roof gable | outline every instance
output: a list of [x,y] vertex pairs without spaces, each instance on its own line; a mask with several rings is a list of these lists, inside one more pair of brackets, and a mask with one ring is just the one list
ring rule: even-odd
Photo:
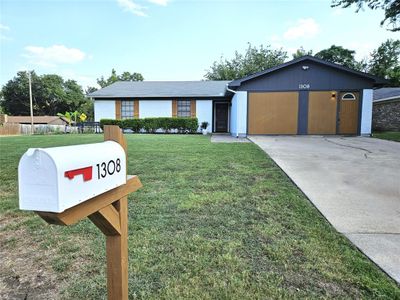
[[304,56],[293,60],[271,68],[263,71],[252,74],[243,78],[232,81],[229,85],[230,88],[236,88],[252,80],[262,77],[267,77],[272,74],[286,69],[292,66],[297,64],[308,63],[313,63],[345,73],[354,77],[357,77],[373,82],[373,84],[383,84],[387,82],[386,80],[377,77],[370,74],[354,70],[338,64],[329,62],[312,56]]

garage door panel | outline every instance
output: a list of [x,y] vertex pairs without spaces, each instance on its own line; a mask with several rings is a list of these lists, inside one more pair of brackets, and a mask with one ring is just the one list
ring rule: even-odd
[[249,98],[249,134],[297,134],[298,116],[298,92],[269,92],[267,93],[250,93]]
[[337,102],[336,97],[332,98],[332,91],[323,91],[319,92],[309,92],[308,111],[308,134],[336,134],[337,108]]

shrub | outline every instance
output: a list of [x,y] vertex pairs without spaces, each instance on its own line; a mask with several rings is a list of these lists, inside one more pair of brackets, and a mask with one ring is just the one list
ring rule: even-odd
[[158,129],[162,129],[165,132],[169,132],[173,129],[177,130],[180,133],[193,133],[197,132],[198,126],[198,118],[175,117],[171,118],[165,117],[161,117],[159,118],[154,118],[132,119],[117,120],[113,119],[100,119],[100,125],[103,130],[103,125],[117,125],[123,129],[130,129],[135,132],[140,132],[141,128],[142,129],[149,133],[155,133]]
[[205,121],[206,122],[202,122],[200,126],[202,130],[203,128],[204,130],[207,129],[207,128],[209,124],[209,123]]
[[121,127],[124,129],[130,129],[134,132],[141,132],[139,131],[143,128],[143,124],[142,119],[124,119],[126,120],[121,120]]
[[124,128],[121,125],[122,120],[108,119],[101,119],[100,122],[100,126],[102,130],[105,124],[106,125],[117,125],[121,128]]
[[158,128],[158,122],[157,118],[144,118],[143,120],[142,118],[143,126],[144,130],[149,133],[155,133],[155,132]]

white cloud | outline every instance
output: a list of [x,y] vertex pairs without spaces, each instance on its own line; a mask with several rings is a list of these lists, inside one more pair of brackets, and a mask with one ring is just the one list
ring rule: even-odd
[[352,41],[354,42],[344,43],[343,48],[344,46],[344,48],[356,51],[355,56],[356,60],[361,60],[366,58],[370,58],[370,55],[373,50],[379,46],[370,42],[364,42]]
[[343,9],[339,7],[335,7],[337,8],[334,8],[331,14],[333,16],[341,16],[343,13]]
[[0,30],[2,31],[5,30],[3,31],[8,31],[11,29],[9,27],[5,25],[0,23]]
[[24,48],[26,52],[22,55],[28,59],[30,64],[49,67],[53,67],[59,64],[73,64],[81,61],[86,58],[86,54],[79,49],[75,48],[68,48],[63,45],[54,45],[49,47],[29,46]]
[[165,6],[167,5],[169,0],[148,0],[148,2],[159,5]]
[[287,40],[294,40],[300,38],[311,38],[317,35],[320,31],[318,23],[312,18],[309,18],[305,19],[299,19],[295,25],[291,27],[284,33],[283,37]]
[[[127,11],[132,13],[135,15],[144,17],[148,15],[143,11],[146,9],[146,8],[138,4],[131,0],[117,0],[118,5],[124,9],[124,11]],[[159,2],[163,2],[160,0],[159,0]],[[156,1],[158,0],[153,0]]]
[[97,83],[97,82],[96,78],[86,74],[84,75],[81,74],[69,69],[63,69],[58,71],[58,74],[64,78],[65,80],[70,79],[77,81],[78,84],[81,85],[84,90],[89,86],[100,88],[100,87]]
[[4,33],[10,31],[10,28],[9,27],[5,25],[0,23],[0,40],[10,40],[10,38]]

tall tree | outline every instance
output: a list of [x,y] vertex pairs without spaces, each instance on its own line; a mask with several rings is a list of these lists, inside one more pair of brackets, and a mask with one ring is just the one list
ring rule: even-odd
[[310,56],[313,55],[313,51],[312,50],[308,50],[308,51],[303,48],[303,46],[300,47],[300,48],[296,50],[296,52],[292,54],[294,60],[295,59],[303,56],[310,55]]
[[395,86],[400,86],[400,40],[395,40],[389,39],[381,44],[378,48],[371,53],[371,58],[369,66],[369,72],[374,75],[382,77],[387,79]]
[[281,49],[275,50],[271,49],[269,45],[265,47],[261,45],[259,48],[253,46],[249,43],[245,53],[241,55],[237,50],[235,53],[235,57],[230,60],[221,57],[219,61],[214,61],[213,64],[204,76],[207,80],[231,80],[244,77],[251,74],[264,70],[283,63],[287,57],[287,53]]
[[[28,80],[28,72],[18,72],[16,77],[9,81],[3,86],[2,91],[2,100],[1,104],[3,109],[5,113],[9,114],[22,115],[30,115],[29,85]],[[40,79],[34,71],[31,72],[32,86],[32,94],[37,95],[40,89],[39,86]],[[34,101],[33,107],[36,112],[38,109]]]
[[359,66],[354,56],[356,51],[352,50],[346,49],[341,46],[332,45],[330,48],[322,50],[315,54],[315,57],[317,57],[327,61],[343,65],[347,67],[355,69]]
[[115,82],[120,81],[143,81],[144,77],[139,73],[135,73],[137,72],[131,73],[126,71],[121,74],[122,75],[117,75],[116,70],[112,69],[110,77],[109,76],[106,80],[102,75],[101,77],[97,79],[97,83],[103,88]]
[[332,0],[332,7],[336,7],[341,6],[339,7],[347,8],[354,4],[357,6],[356,10],[357,14],[366,4],[370,9],[376,10],[374,9],[383,9],[385,13],[385,16],[381,23],[382,26],[387,20],[389,26],[392,27],[387,30],[394,31],[400,31],[400,0]]
[[[91,101],[84,96],[82,89],[74,80],[70,80],[64,81],[62,77],[53,74],[49,74],[38,76],[34,71],[31,73],[32,83],[33,107],[34,115],[55,115],[59,112],[69,111],[73,111],[77,110],[91,116],[93,110]],[[3,98],[1,102],[1,105],[5,112],[11,115],[30,115],[28,75],[28,72],[18,72],[16,76],[4,85],[1,92]]]

